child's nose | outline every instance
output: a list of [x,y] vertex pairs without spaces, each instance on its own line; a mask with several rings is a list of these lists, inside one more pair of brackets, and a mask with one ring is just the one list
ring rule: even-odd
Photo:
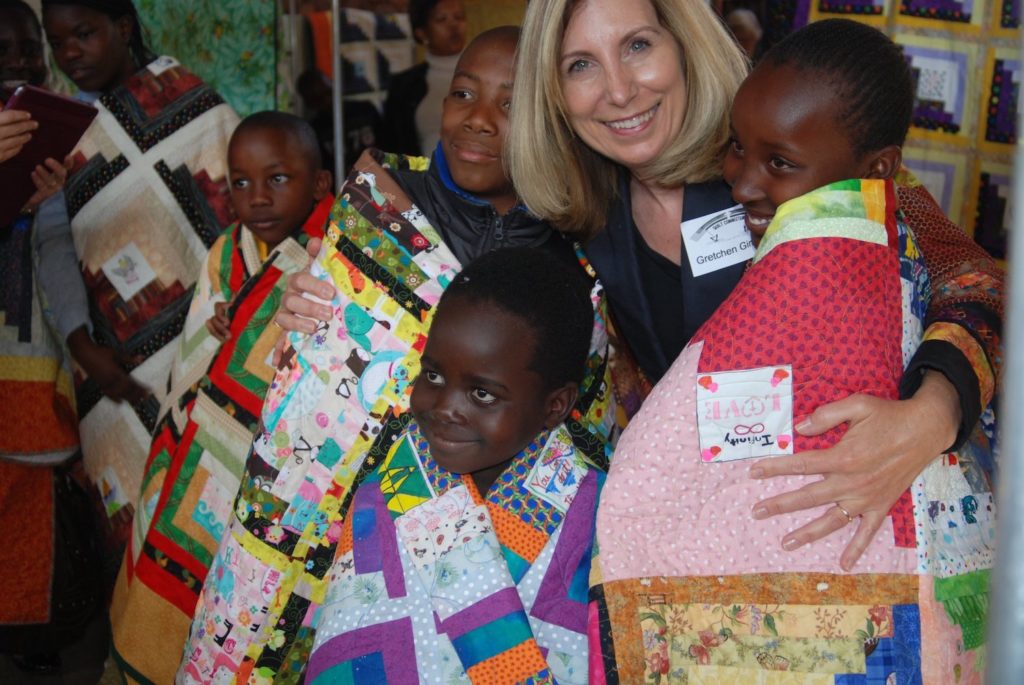
[[433,413],[436,419],[442,421],[449,423],[462,423],[465,419],[465,415],[460,400],[459,393],[447,391],[440,392],[434,407]]
[[257,186],[251,195],[250,204],[254,206],[266,206],[271,204],[270,192],[267,189]]
[[496,108],[488,103],[483,102],[476,104],[465,120],[465,126],[474,131],[481,133],[489,133],[493,134],[498,128],[496,120],[497,116]]
[[737,203],[744,204],[758,200],[762,198],[764,194],[756,180],[756,175],[751,172],[746,170],[742,170],[729,181],[732,186],[732,197]]

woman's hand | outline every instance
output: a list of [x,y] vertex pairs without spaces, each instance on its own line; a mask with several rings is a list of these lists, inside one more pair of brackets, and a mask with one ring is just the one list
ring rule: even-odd
[[[285,292],[274,322],[283,330],[276,343],[272,361],[275,366],[279,364],[282,353],[287,341],[286,331],[297,331],[311,335],[316,329],[316,322],[329,320],[332,315],[332,308],[302,296],[308,294],[328,302],[334,299],[336,292],[333,286],[317,279],[306,271],[289,275]],[[319,252],[322,240],[318,238],[310,238],[306,248],[311,262]]]
[[872,540],[894,504],[924,468],[954,443],[961,418],[959,400],[953,385],[940,373],[928,370],[917,393],[908,400],[886,400],[864,395],[855,395],[820,407],[795,428],[803,435],[817,435],[848,421],[849,428],[840,442],[831,448],[759,461],[751,467],[750,476],[757,479],[788,475],[822,475],[823,479],[806,485],[796,490],[760,501],[753,508],[753,518],[760,519],[835,503],[822,516],[785,536],[782,542],[783,549],[791,551],[832,534],[859,516],[858,529],[839,559],[843,570],[851,570]]
[[48,198],[56,194],[63,186],[67,178],[68,172],[71,166],[71,157],[69,156],[63,164],[52,158],[46,159],[44,165],[37,165],[30,175],[37,190],[24,206],[26,210],[33,211]]
[[29,112],[18,110],[2,110],[0,114],[0,163],[4,162],[18,154],[22,148],[31,138],[31,132],[38,128],[38,122],[32,120]]

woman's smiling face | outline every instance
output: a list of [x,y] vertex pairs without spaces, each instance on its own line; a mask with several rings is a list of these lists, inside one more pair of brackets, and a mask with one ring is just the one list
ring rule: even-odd
[[560,66],[561,86],[569,124],[578,136],[595,151],[634,172],[640,172],[658,158],[680,132],[685,114],[687,93],[681,50],[671,33],[660,25],[654,7],[648,1],[586,0],[574,8],[564,34]]

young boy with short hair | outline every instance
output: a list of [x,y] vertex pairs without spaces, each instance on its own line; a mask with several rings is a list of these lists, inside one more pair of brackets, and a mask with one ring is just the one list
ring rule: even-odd
[[290,114],[270,111],[253,114],[238,124],[227,149],[231,199],[238,221],[224,231],[211,248],[198,281],[170,376],[168,397],[150,451],[132,537],[118,581],[111,610],[115,648],[123,659],[155,682],[172,681],[199,590],[228,519],[244,462],[259,422],[259,410],[275,369],[268,361],[279,331],[270,325],[289,275],[306,267],[305,244],[310,237],[322,237],[331,204],[331,174],[322,169],[316,136],[307,122]]
[[587,681],[587,592],[595,507],[603,475],[574,443],[564,424],[577,399],[593,328],[593,312],[585,277],[547,252],[526,247],[493,251],[470,264],[450,285],[438,303],[412,392],[406,430],[359,486],[341,535],[307,673],[307,683],[340,682],[357,670],[359,682],[400,682],[403,674],[418,673],[419,682],[476,682],[494,685],[529,681],[583,683]]

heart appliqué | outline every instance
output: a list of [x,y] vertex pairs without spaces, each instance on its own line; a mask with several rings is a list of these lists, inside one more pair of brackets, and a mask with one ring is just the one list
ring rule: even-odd
[[698,379],[698,384],[713,393],[718,389],[718,384],[714,382],[711,376],[703,376]]
[[703,450],[701,454],[703,462],[709,462],[714,460],[721,452],[721,448],[717,446],[713,446]]
[[779,448],[785,450],[790,445],[792,441],[792,437],[789,435],[779,435],[776,441]]
[[771,386],[776,387],[785,379],[789,377],[789,373],[783,369],[776,369],[771,380]]

